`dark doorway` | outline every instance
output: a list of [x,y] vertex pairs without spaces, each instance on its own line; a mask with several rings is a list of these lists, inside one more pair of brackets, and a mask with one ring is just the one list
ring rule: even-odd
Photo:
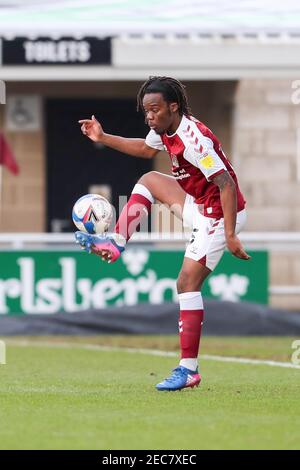
[[152,169],[152,161],[146,159],[131,157],[94,143],[81,134],[80,127],[78,123],[78,119],[89,118],[93,113],[102,124],[106,132],[127,137],[145,137],[148,131],[143,121],[143,116],[135,112],[135,101],[130,99],[109,99],[105,100],[77,99],[48,99],[46,103],[46,135],[47,157],[47,230],[68,232],[75,229],[71,219],[72,206],[77,199],[90,191],[92,185],[108,185],[111,189],[111,201],[117,210],[120,195],[129,196],[134,185],[140,176]]

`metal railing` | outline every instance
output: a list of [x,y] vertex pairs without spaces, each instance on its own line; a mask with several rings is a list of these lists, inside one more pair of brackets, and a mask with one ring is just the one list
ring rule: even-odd
[[[2,233],[0,236],[0,250],[25,250],[40,249],[57,249],[72,250],[74,247],[74,237],[73,233]],[[240,238],[246,249],[267,250],[271,252],[276,251],[287,252],[300,252],[300,232],[244,232]],[[150,233],[137,233],[132,236],[131,243],[150,245],[157,244],[164,246],[168,249],[168,246],[183,246],[189,240],[190,232],[182,233],[163,233],[154,232]],[[269,285],[269,293],[275,295],[300,295],[300,286],[294,285]]]
[[[267,249],[279,249],[283,251],[290,251],[296,248],[300,250],[300,232],[245,232],[238,236],[244,244],[246,248]],[[28,244],[38,244],[57,245],[74,244],[74,233],[0,233],[0,246],[7,245],[12,249],[26,249]],[[184,243],[189,240],[190,232],[183,233],[179,232],[169,233],[152,232],[150,233],[136,233],[131,237],[131,242],[140,243],[162,243],[166,244],[171,243]]]

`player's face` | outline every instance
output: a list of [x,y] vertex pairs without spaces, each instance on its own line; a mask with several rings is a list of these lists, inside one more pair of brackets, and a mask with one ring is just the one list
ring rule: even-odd
[[174,133],[179,125],[180,120],[178,112],[178,103],[169,103],[165,101],[161,93],[149,93],[144,96],[143,100],[143,104],[145,115],[146,122],[150,128],[154,130],[158,134],[163,134],[167,132]]

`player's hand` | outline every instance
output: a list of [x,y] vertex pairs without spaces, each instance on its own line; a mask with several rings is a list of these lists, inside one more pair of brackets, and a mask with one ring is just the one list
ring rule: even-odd
[[101,138],[104,134],[103,128],[102,127],[100,123],[95,117],[94,115],[89,119],[85,119],[77,121],[81,124],[81,129],[82,133],[88,137],[93,141],[96,142],[100,142]]
[[243,247],[239,239],[236,235],[233,236],[226,239],[227,246],[230,252],[235,256],[241,259],[248,260],[251,258],[246,252]]

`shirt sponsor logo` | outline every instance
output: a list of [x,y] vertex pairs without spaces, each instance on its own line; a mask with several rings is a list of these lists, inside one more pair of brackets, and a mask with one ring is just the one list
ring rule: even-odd
[[182,180],[190,177],[191,175],[189,173],[179,174],[178,172],[174,172],[174,170],[172,173],[176,180]]

